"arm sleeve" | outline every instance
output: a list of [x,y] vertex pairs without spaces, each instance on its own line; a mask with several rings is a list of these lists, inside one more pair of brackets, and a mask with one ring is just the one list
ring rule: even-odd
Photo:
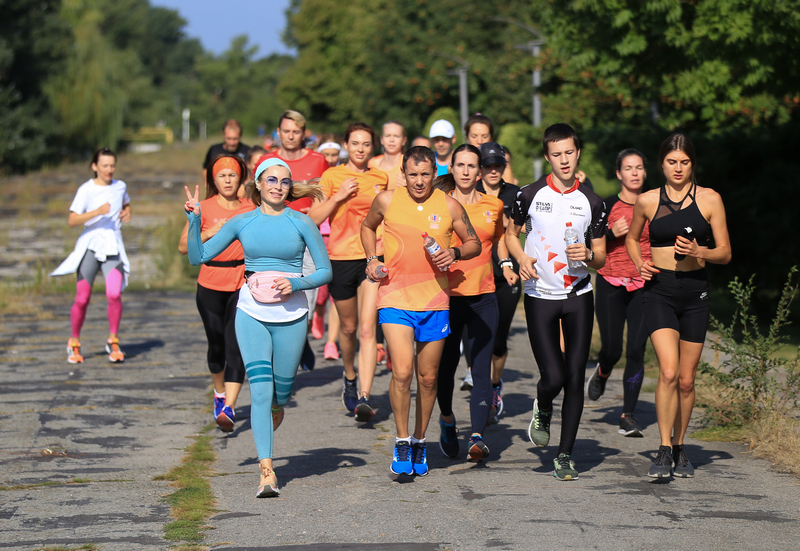
[[292,286],[292,292],[296,291],[310,289],[322,286],[330,282],[332,278],[332,270],[325,244],[319,231],[311,219],[305,215],[300,215],[294,222],[304,241],[314,262],[316,270],[313,274],[300,278],[288,278]]
[[201,216],[193,214],[192,212],[186,212],[189,223],[187,241],[189,262],[193,265],[199,265],[213,259],[226,249],[230,244],[238,238],[238,224],[234,224],[230,222],[224,224],[217,234],[204,244],[201,239]]
[[517,195],[512,208],[511,218],[515,225],[520,226],[525,226],[529,207],[529,201],[521,189],[517,194]]
[[587,244],[589,239],[598,239],[605,236],[607,227],[606,209],[604,201],[598,199],[592,206],[592,222],[587,232]]

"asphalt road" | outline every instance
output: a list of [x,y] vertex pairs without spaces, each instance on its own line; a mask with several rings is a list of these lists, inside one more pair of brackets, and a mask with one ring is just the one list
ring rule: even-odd
[[[380,409],[373,423],[357,424],[340,403],[342,364],[321,359],[321,341],[312,341],[320,359],[314,372],[298,374],[296,394],[275,437],[275,466],[282,492],[279,498],[257,500],[258,470],[249,422],[249,395],[246,384],[237,409],[237,427],[231,435],[215,431],[216,477],[211,479],[218,511],[209,519],[204,544],[218,551],[269,549],[295,550],[594,549],[800,549],[800,481],[772,470],[768,461],[753,458],[742,445],[688,440],[686,450],[697,470],[696,478],[655,481],[645,476],[658,443],[652,394],[643,393],[637,414],[645,429],[644,438],[624,438],[616,432],[622,402],[621,369],[616,370],[601,401],[587,402],[574,453],[580,480],[561,483],[551,475],[560,426],[557,400],[550,448],[535,448],[526,437],[537,375],[521,317],[515,321],[505,378],[505,414],[484,434],[492,456],[480,465],[445,458],[438,449],[438,424],[428,429],[430,474],[423,478],[396,478],[389,470],[395,430],[386,393],[391,374],[380,366],[373,395]],[[211,420],[203,332],[192,294],[171,292],[126,293],[121,337],[128,356],[124,365],[110,365],[101,351],[106,332],[104,296],[94,297],[82,340],[87,362],[78,366],[68,365],[65,356],[71,296],[51,300],[37,317],[3,316],[0,320],[0,549],[31,550],[46,546],[74,547],[93,542],[101,551],[170,549],[174,544],[163,539],[163,526],[172,520],[164,496],[172,491],[167,482],[152,480],[178,463],[190,438]],[[468,435],[468,393],[456,391],[455,412],[462,430],[462,450]]]

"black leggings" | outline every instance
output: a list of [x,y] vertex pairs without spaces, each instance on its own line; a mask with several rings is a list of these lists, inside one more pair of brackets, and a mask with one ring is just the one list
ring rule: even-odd
[[[554,400],[563,389],[561,436],[558,453],[572,453],[583,409],[585,373],[589,352],[594,317],[593,292],[586,293],[561,300],[548,300],[525,296],[524,302],[529,338],[534,356],[540,372],[540,379],[537,386],[537,397],[540,410],[551,410]],[[561,354],[559,320],[562,322],[566,352]]]
[[493,355],[499,357],[504,356],[508,351],[507,342],[511,326],[520,297],[522,283],[520,278],[515,285],[510,286],[505,278],[495,278],[496,289],[495,294],[497,298],[499,315],[497,332],[494,345]]
[[493,293],[474,296],[454,296],[450,298],[450,319],[451,333],[446,337],[439,367],[437,399],[441,413],[445,416],[452,415],[452,405],[455,375],[459,361],[461,337],[465,327],[468,328],[468,347],[472,361],[472,371],[473,385],[470,401],[470,414],[473,433],[483,433],[488,421],[493,396],[491,380],[491,355],[498,319],[497,299]]
[[208,342],[207,360],[210,372],[216,374],[225,371],[224,382],[244,383],[245,370],[235,333],[235,317],[239,291],[228,292],[209,289],[198,284],[196,298],[197,307],[203,322]]
[[643,298],[643,288],[630,292],[624,286],[614,286],[599,274],[596,279],[596,296],[595,307],[601,339],[601,348],[599,354],[599,366],[604,376],[609,374],[622,355],[623,331],[626,320],[628,325],[625,370],[623,375],[624,389],[623,413],[633,413],[637,403],[644,375],[644,356],[648,333],[644,321]]

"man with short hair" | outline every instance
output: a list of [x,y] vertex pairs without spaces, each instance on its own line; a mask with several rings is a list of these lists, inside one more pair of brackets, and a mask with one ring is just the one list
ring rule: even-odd
[[[433,152],[425,147],[412,147],[404,154],[402,169],[407,185],[377,194],[361,227],[361,239],[367,258],[366,271],[370,281],[379,282],[378,299],[379,319],[392,355],[393,365],[389,394],[397,432],[391,471],[396,474],[425,476],[428,472],[425,435],[436,399],[438,367],[445,339],[449,333],[449,298],[447,268],[458,259],[466,260],[481,254],[481,245],[462,205],[439,189],[434,189],[435,159]],[[408,427],[411,402],[411,384],[416,364],[417,375],[416,414],[414,433],[410,436]],[[385,266],[376,256],[377,228],[384,223]],[[436,240],[440,248],[432,254],[426,252],[423,234]],[[453,231],[463,244],[454,248],[449,247]]]
[[242,125],[235,119],[228,119],[224,124],[222,129],[223,141],[222,143],[212,145],[207,152],[203,164],[203,182],[206,182],[207,169],[214,158],[223,153],[232,153],[240,157],[243,161],[247,162],[247,157],[250,147],[240,142],[242,134]]
[[430,129],[429,136],[432,142],[433,148],[436,154],[436,161],[437,177],[449,173],[453,147],[456,141],[455,129],[451,123],[444,119],[439,119],[433,123]]
[[329,166],[323,155],[304,147],[304,142],[306,130],[306,118],[300,113],[293,110],[286,110],[281,115],[277,129],[280,145],[278,149],[263,156],[259,161],[270,158],[277,158],[286,162],[290,168],[294,181],[307,181],[311,179],[321,177],[323,173]]
[[411,147],[422,146],[426,147],[431,148],[431,140],[425,136],[419,135],[413,139],[411,143]]

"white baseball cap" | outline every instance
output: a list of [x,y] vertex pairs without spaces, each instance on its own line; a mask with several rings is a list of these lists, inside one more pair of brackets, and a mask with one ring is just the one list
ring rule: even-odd
[[450,139],[455,136],[455,130],[453,126],[448,120],[441,119],[434,122],[431,127],[429,133],[429,138],[442,137]]

